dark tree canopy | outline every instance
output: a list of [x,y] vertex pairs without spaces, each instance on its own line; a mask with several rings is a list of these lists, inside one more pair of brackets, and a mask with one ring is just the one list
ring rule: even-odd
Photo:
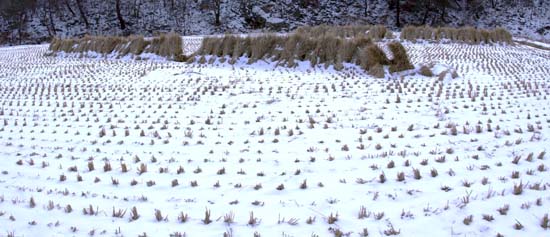
[[32,8],[36,6],[36,0],[1,0],[0,3],[0,12],[3,17],[8,18],[12,17],[17,16]]

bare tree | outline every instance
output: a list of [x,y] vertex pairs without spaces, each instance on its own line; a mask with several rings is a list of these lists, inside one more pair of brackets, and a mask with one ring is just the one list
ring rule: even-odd
[[390,10],[394,8],[395,8],[395,19],[396,27],[401,27],[400,17],[401,9],[401,5],[400,0],[390,0],[389,5]]
[[54,11],[59,12],[58,3],[58,1],[56,0],[48,0],[48,15],[50,32],[50,36],[56,35],[56,31],[54,22],[53,17],[53,13]]
[[140,16],[140,8],[141,4],[142,4],[140,0],[133,0],[133,3],[131,8],[132,10],[132,17],[139,18]]
[[175,29],[174,29],[176,32],[184,34],[184,35],[188,33],[188,26],[189,10],[191,9],[190,4],[190,0],[167,0],[168,2],[167,10],[171,16],[174,23]]
[[54,12],[59,13],[58,2],[57,0],[38,0],[37,3],[37,7],[35,11],[36,15],[40,21],[40,22],[46,29],[49,37],[54,37],[52,36],[56,35],[56,31],[54,22],[53,18]]
[[21,45],[24,35],[23,29],[27,22],[28,18],[28,11],[36,7],[36,0],[2,0],[0,3],[0,14],[4,17],[8,19],[16,19],[18,32],[18,41]]
[[90,28],[90,25],[85,12],[84,11],[82,4],[82,0],[76,0],[77,6],[81,17],[85,24],[87,30],[88,29]]
[[215,19],[215,25],[217,26],[221,25],[220,17],[221,15],[221,7],[223,0],[214,0],[212,1],[213,5],[213,11]]
[[363,0],[363,5],[364,9],[363,7],[364,12],[364,16],[367,17],[368,15],[369,0]]
[[121,12],[120,0],[116,0],[115,6],[117,18],[119,22],[120,26],[120,29],[124,31],[126,29],[126,25],[125,20],[124,20],[122,15]]
[[72,15],[74,18],[76,15],[72,8],[71,8],[69,0],[64,0],[65,5],[69,11]]

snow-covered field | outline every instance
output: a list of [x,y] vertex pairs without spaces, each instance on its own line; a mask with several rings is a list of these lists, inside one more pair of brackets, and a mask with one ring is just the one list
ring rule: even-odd
[[229,65],[225,64],[205,65],[164,62],[43,57],[48,45],[0,48],[0,236],[359,236],[381,236],[397,234],[403,236],[549,236],[548,219],[544,219],[550,212],[550,131],[550,52],[523,46],[487,46],[456,44],[406,44],[414,64],[435,62],[456,69],[460,77],[395,76],[391,79],[374,79],[352,66],[340,72],[320,67],[312,69],[305,64],[293,70],[266,63]]

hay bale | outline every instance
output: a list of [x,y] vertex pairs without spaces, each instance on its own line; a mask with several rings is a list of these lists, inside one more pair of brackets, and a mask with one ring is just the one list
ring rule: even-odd
[[268,35],[264,35],[257,37],[251,39],[251,43],[250,48],[251,52],[250,59],[250,63],[251,63],[264,58],[264,57],[268,57],[272,55],[273,50],[276,46],[277,40],[277,36],[273,34],[266,34]]
[[406,26],[402,29],[400,37],[403,40],[407,40],[412,41],[416,40],[415,34],[416,30],[416,27],[408,25],[409,26]]
[[101,48],[99,52],[103,54],[109,54],[113,52],[116,47],[124,42],[122,38],[118,37],[106,37],[103,39],[103,43]]
[[250,45],[251,41],[249,37],[241,38],[240,37],[237,39],[237,43],[235,44],[235,48],[233,51],[233,53],[232,58],[236,60],[236,59],[245,55],[249,55]]
[[328,67],[328,65],[334,64],[337,60],[338,50],[342,42],[341,38],[333,36],[326,36],[319,38],[316,42],[316,47],[313,52],[317,57],[319,59],[318,63],[325,63],[325,66]]
[[61,42],[59,51],[62,51],[68,53],[72,52],[73,46],[75,46],[76,42],[76,40],[74,39],[66,39]]
[[121,55],[126,55],[130,53],[134,55],[139,55],[142,53],[149,43],[149,42],[145,40],[143,36],[129,36],[127,46],[121,51]]
[[407,53],[406,50],[402,44],[396,41],[389,43],[388,46],[393,55],[393,58],[390,65],[389,71],[393,73],[394,72],[409,70],[414,68],[412,64],[411,64]]
[[367,37],[377,40],[382,39],[386,37],[392,37],[391,31],[388,30],[385,26],[381,25],[377,25],[373,26],[369,25],[358,25],[336,26],[318,25],[320,26],[313,26],[315,27],[307,26],[300,27],[294,31],[294,33],[313,38],[321,38],[327,36],[331,36],[341,38]]
[[113,36],[109,37],[101,36],[88,36],[78,39],[65,39],[53,38],[49,48],[54,52],[62,51],[69,53],[84,53],[90,51],[96,52],[102,54],[109,54],[116,53],[119,58],[130,53],[137,55],[144,53],[150,53],[165,57],[174,60],[183,60],[183,51],[181,47],[182,43],[181,37],[173,32],[169,34],[165,34],[150,41],[145,40],[142,36],[131,36],[126,38]]
[[144,53],[158,54],[160,50],[161,40],[160,38],[153,38],[150,42],[150,44],[144,49]]
[[427,77],[433,77],[434,75],[432,71],[429,66],[425,65],[422,65],[419,70],[419,74],[420,74]]
[[286,36],[282,36],[280,37],[276,37],[276,41],[272,50],[272,53],[269,55],[270,59],[276,61],[280,59],[282,54],[283,54],[285,42],[288,41],[288,37]]
[[433,28],[428,26],[420,27],[421,30],[422,28],[422,39],[427,40],[434,40],[434,30]]
[[386,27],[382,25],[376,25],[374,26],[373,26],[368,30],[367,37],[377,40],[383,39],[388,31]]
[[171,33],[161,35],[158,41],[153,40],[153,43],[157,43],[160,44],[154,48],[157,49],[156,54],[160,56],[165,57],[172,60],[179,56],[183,54],[182,43],[182,41],[181,36],[175,33],[171,32]]
[[481,40],[479,41],[481,42],[489,44],[491,42],[490,39],[490,32],[486,30],[481,30],[480,33]]
[[222,43],[222,56],[232,56],[233,54],[233,50],[234,50],[237,43],[237,37],[233,36],[225,36]]
[[369,70],[374,66],[378,64],[381,65],[388,65],[389,63],[390,62],[385,53],[379,46],[375,44],[372,44],[363,49],[358,60],[358,61],[362,67],[366,70]]
[[62,41],[60,38],[54,37],[53,37],[50,43],[48,50],[51,51],[55,52],[59,51],[60,47],[61,47]]
[[287,41],[285,42],[283,51],[280,58],[281,64],[286,65],[290,67],[294,67],[295,65],[295,60],[297,56],[297,51],[296,53],[299,44],[304,40],[304,36],[301,34],[294,34],[289,37]]
[[445,27],[435,28],[424,26],[421,27],[407,26],[402,29],[401,36],[402,40],[416,41],[418,39],[441,41],[442,39],[447,39],[453,42],[458,42],[476,44],[493,42],[494,43],[501,42],[511,44],[513,43],[511,34],[503,28],[498,28],[491,30],[478,29],[471,27],[465,27],[457,28]]
[[342,41],[338,50],[338,53],[337,57],[340,62],[346,62],[350,63],[353,59],[357,49],[356,41],[354,40],[350,40],[346,39]]
[[217,40],[217,38],[209,37],[204,37],[202,40],[201,46],[197,52],[198,54],[205,55],[211,55],[213,51],[214,45],[216,44]]
[[[378,74],[384,73],[383,65],[390,65],[390,61],[382,49],[371,42],[373,38],[379,38],[387,36],[389,31],[384,27],[380,26],[374,27],[368,27],[370,34],[365,34],[367,26],[354,26],[332,27],[322,25],[314,27],[301,27],[289,36],[284,36],[269,34],[256,37],[248,37],[242,38],[229,35],[219,38],[204,38],[201,47],[195,55],[200,55],[199,63],[207,61],[205,55],[212,55],[207,62],[214,63],[218,57],[223,57],[218,61],[223,62],[227,60],[224,56],[231,56],[229,63],[233,64],[242,56],[248,57],[248,63],[253,63],[261,59],[268,59],[279,62],[276,64],[292,67],[296,65],[295,60],[308,61],[313,66],[323,62],[326,68],[333,64],[336,70],[342,70],[345,62],[354,63],[360,65],[368,71],[376,65],[382,65],[382,71],[379,67],[372,70]],[[404,67],[412,67],[407,57],[405,63],[399,60],[394,60]],[[397,51],[396,55],[406,54],[403,47],[403,52]],[[189,61],[195,61],[195,57]],[[353,38],[346,38],[353,35]]]
[[511,44],[513,43],[512,39],[512,35],[505,29],[501,27],[498,27],[491,32],[493,42],[500,42],[504,43]]
[[363,49],[373,44],[373,42],[371,38],[363,37],[358,37],[353,40],[354,46],[354,53],[350,62],[360,65],[360,59]]
[[369,69],[367,73],[372,76],[376,78],[383,78],[385,77],[385,73],[384,70],[383,65],[379,64],[375,64]]

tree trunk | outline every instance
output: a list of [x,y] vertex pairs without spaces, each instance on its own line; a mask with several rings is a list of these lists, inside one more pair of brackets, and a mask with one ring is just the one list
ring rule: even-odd
[[217,26],[221,25],[220,17],[221,13],[221,8],[222,0],[214,0],[214,10],[213,8],[215,19],[215,25]]
[[90,25],[83,8],[82,6],[82,2],[81,1],[83,0],[76,0],[77,6],[82,19],[84,22],[87,30],[88,29],[90,28]]
[[364,16],[367,17],[368,15],[368,9],[369,3],[368,5],[368,0],[364,0],[363,3],[364,1]]
[[425,25],[428,17],[429,13],[430,10],[428,6],[425,6],[426,9],[425,10],[423,18],[422,23],[421,25]]
[[218,10],[216,13],[215,11],[215,25],[218,26],[221,24],[220,19],[220,14]]
[[395,4],[396,10],[396,27],[401,27],[400,18],[400,0],[395,0],[396,6]]
[[116,13],[118,21],[119,21],[121,31],[126,29],[126,24],[121,13],[120,0],[116,0]]
[[26,13],[23,11],[22,11],[19,16],[19,20],[18,35],[19,40],[18,38],[19,45],[23,44],[22,43],[23,37],[23,27],[26,21]]
[[444,23],[445,25],[445,17],[446,9],[447,8],[443,7],[442,6],[440,19],[443,25]]
[[55,37],[56,33],[55,24],[54,25],[52,10],[52,1],[50,1],[50,6],[48,10],[49,18],[49,22],[51,29],[52,32],[51,32]]

